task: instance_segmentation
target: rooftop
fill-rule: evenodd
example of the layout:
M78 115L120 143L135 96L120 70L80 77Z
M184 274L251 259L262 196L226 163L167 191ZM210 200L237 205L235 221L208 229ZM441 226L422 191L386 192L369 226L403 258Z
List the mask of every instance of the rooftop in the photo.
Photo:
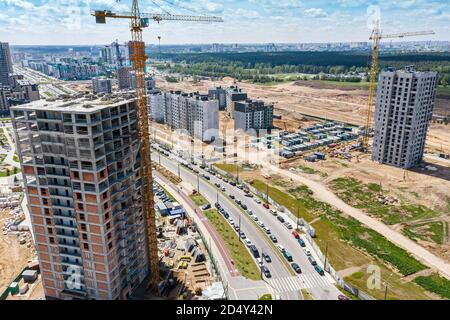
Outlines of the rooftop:
M94 95L90 94L80 95L76 97L63 99L55 99L39 100L26 104L12 107L9 109L14 110L53 111L68 112L92 113L103 109L122 105L134 101L135 99L134 95L130 93L123 93L119 94L106 94Z

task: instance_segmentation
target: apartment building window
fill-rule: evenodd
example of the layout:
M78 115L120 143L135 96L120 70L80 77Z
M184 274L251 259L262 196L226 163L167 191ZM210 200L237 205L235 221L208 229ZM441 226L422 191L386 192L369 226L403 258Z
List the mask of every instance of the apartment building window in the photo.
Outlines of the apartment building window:
M108 209L108 202L105 202L103 206L104 209Z
M44 205L48 205L48 199L46 198L42 198L43 204Z
M53 243L54 245L55 241L53 237L49 237L49 241L52 245Z
M106 225L107 230L110 230L111 226L109 221Z
M87 241L88 239L87 234L86 233L82 233L82 239Z
M80 193L75 193L77 201L78 200L82 200L82 194Z
M78 203L78 209L80 210L84 210L84 205L82 203Z
M83 245L84 249L89 250L89 244L85 243Z
M87 230L86 225L87 224L82 223L80 224L81 230L86 231Z
M108 248L111 249L112 249L112 242L109 242L108 244Z
M51 219L50 218L46 218L46 224L51 225Z
M77 171L73 171L73 174L74 178L79 179L80 177L79 172Z
M45 215L50 215L50 211L49 208L44 208L44 211Z
M53 234L53 229L49 227L48 229L48 233L51 234Z
M84 222L85 218L85 214L84 213L80 213L79 216L80 220L83 220Z
M105 220L108 220L109 218L109 212L105 213Z

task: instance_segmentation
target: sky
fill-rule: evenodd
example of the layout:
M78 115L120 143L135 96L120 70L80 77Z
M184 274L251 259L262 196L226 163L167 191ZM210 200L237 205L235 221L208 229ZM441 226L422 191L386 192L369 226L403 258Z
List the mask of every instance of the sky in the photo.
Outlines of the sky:
M278 43L367 41L375 20L379 18L384 33L392 33L410 31L435 30L435 35L410 38L408 40L450 40L450 2L446 0L386 0L382 1L350 0L169 0L140 0L141 12L201 15L219 16L224 19L224 23L171 22L152 23L144 32L144 41L148 43L157 43L157 37L161 35L161 44L236 43ZM90 45L111 43L117 39L121 42L130 40L130 33L127 20L111 19L105 24L95 24L95 17L89 16L92 9L107 9L116 12L130 12L131 1L99 0L0 0L0 42L8 42L13 45Z

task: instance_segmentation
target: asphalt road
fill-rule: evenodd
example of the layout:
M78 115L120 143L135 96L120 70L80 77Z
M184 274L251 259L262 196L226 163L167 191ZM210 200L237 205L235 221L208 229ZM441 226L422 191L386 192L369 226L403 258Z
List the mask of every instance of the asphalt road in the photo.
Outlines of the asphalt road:
M334 281L330 275L320 276L308 260L306 253L292 234L292 230L289 230L282 224L266 209L261 204L257 204L253 198L246 198L243 191L226 183L214 176L208 174L211 179L209 183L200 178L200 193L213 205L219 196L219 202L230 215L237 224L241 218L241 228L249 239L260 249L269 254L273 261L266 264L272 274L272 278L266 280L276 293L281 294L284 299L298 299L298 297L291 297L298 295L299 290L305 288L310 292L315 299L336 299L341 292L334 286ZM257 226L251 217L245 213L229 198L230 194L241 200L271 231L277 237L278 241L293 257L293 261L300 265L302 273L298 275L291 274L290 266L286 264L283 257L279 257L271 244L272 242L261 228ZM180 174L182 179L196 187L197 183L197 174L180 165ZM178 158L172 155L170 160L161 155L161 164L174 173L178 173ZM218 183L226 189L225 194L221 192L212 184ZM154 154L155 161L159 161L159 155ZM206 173L198 167L201 173ZM312 249L307 246L309 250L313 253ZM316 256L315 261L319 261Z

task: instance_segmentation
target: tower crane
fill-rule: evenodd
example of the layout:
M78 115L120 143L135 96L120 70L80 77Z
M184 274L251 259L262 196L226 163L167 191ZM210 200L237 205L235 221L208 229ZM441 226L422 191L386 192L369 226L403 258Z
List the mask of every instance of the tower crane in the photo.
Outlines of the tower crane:
M370 72L369 92L368 99L368 108L366 122L364 128L364 132L363 136L361 140L361 150L365 152L369 151L369 136L371 128L373 111L375 106L376 90L378 70L379 46L382 39L402 38L406 37L426 35L430 35L435 34L434 31L407 32L403 33L391 34L383 34L380 25L379 21L377 21L371 35L369 39L372 41L372 60Z
M145 46L142 36L143 29L149 27L150 19L159 23L162 21L184 21L207 22L224 22L221 18L217 17L182 15L174 15L167 13L140 13L138 0L132 0L132 11L127 13L115 13L108 10L99 11L95 11L91 13L96 19L96 23L102 24L106 23L106 18L123 19L129 20L132 38L132 50L130 58L135 76L136 80L136 93L138 108L138 117L139 121L142 165L141 170L143 197L143 204L144 220L147 226L148 250L150 265L150 279L149 287L157 294L160 279L159 274L159 267L157 241L157 234L154 207L152 170L149 129L149 121L147 109L147 101L146 88L144 80L145 68L147 57L145 53Z

